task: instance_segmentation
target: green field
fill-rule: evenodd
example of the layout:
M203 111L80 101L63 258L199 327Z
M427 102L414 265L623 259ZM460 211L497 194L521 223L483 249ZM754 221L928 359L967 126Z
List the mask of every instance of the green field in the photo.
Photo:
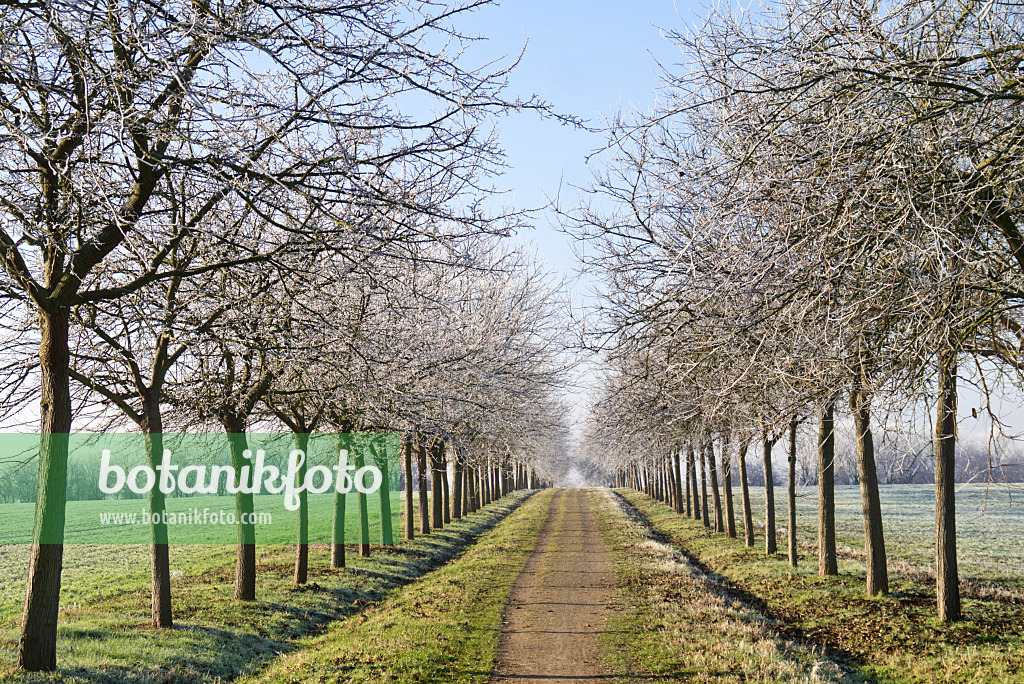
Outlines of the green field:
M138 525L124 528L125 542L114 544L86 543L94 535L109 534L110 528L99 530L99 512L140 512L146 502L138 500L72 502L67 503L68 539L78 542L65 544L61 600L65 609L114 594L147 588L150 576L148 526ZM235 555L235 526L218 526L219 543L210 543L208 529L199 531L186 525L169 527L172 577L196 576L232 563ZM29 549L28 543L0 544L0 576L7 578L0 586L0 625L8 625L20 618L27 574ZM273 525L257 526L257 541L261 549L294 544L297 514L284 510L279 495L254 496L256 511L273 514ZM0 508L0 539L29 541L35 504L2 504ZM310 496L310 544L322 544L330 542L333 498L328 496ZM194 507L234 512L234 497L206 497L168 499L168 510L183 510ZM346 544L358 543L358 495L349 494L346 501ZM379 498L369 494L367 505L371 544L380 544ZM400 519L404 497L400 493L391 492L392 527L397 538L401 534Z
M959 485L957 492L957 532L959 565L962 578L1017 581L1024 579L1024 546L1020 536L1024 528L1024 491L1019 484L1008 491L1006 485L1000 486ZM890 557L917 566L929 568L934 565L934 487L930 485L884 485L879 487L887 552ZM838 543L855 553L863 551L863 528L859 486L836 486L836 523ZM802 487L797 490L798 535L802 543L815 544L817 525L817 487ZM760 536L763 532L764 501L762 488L751 488L754 521ZM776 522L779 532L784 535L787 516L785 487L776 486ZM739 487L734 486L738 529L743 529L740 509Z
M333 622L356 613L457 556L529 498L530 492L516 492L442 529L390 547L375 547L369 558L359 557L352 545L347 548L347 568L331 570L329 546L311 546L309 583L300 587L293 580L294 545L259 545L256 602L241 602L233 599L235 545L171 545L175 629L155 630L149 626L150 607L148 546L135 545L82 545L66 548L58 632L58 673L35 675L15 672L14 662L24 585L26 546L0 547L0 572L13 579L1 583L4 617L0 624L0 681L108 683L141 682L221 682L259 671L266 663L292 651Z
M963 621L947 623L937 619L935 581L918 567L889 557L890 595L881 597L865 596L864 566L854 554L842 553L837 576L819 577L811 532L801 530L803 556L799 568L790 568L783 544L780 553L766 558L761 536L755 548L745 548L742 539L728 539L638 492L623 489L619 492L659 536L651 549L661 547L668 562L682 561L683 573L698 576L727 606L742 612L757 611L747 623L758 628L769 625L783 645L794 643L812 647L815 654L827 654L855 679L887 684L949 682L999 684L1024 681L1024 643L1019 626L1024 623L1024 603L1003 591L975 591L972 585L962 594ZM697 614L692 608L700 602L679 596L677 582L667 575L668 563L653 561L646 570L647 579L629 587L630 601L642 611L633 624L653 632L626 642L629 654L653 674L671 676L660 681L686 680L687 654L695 640L677 638ZM924 506L906 506L916 517L906 513L897 519L909 529L925 520ZM961 565L969 569L982 544L970 544L961 555ZM894 508L893 492L912 503L916 500L906 488L894 487L884 498ZM762 677L755 674L739 681L795 681L795 677ZM720 623L713 618L703 631L716 635ZM921 525L915 540L929 536L931 530ZM916 501L922 505L924 493L917 491ZM715 677L714 681L729 681L729 676ZM682 552L678 557L665 543ZM745 642L749 644L758 637L752 634ZM654 675L645 681L659 681Z
M139 499L121 499L117 500L71 501L66 504L65 544L150 544L150 532L142 517L146 509L146 501ZM169 514L183 515L181 522L167 526L171 544L214 544L235 543L237 526L213 521L222 511L225 516L235 514L235 502L233 496L197 496L166 499L166 509ZM266 516L255 525L257 544L291 544L295 539L297 512L286 510L281 495L261 495L253 497L256 514ZM31 503L0 504L0 544L30 544L36 505ZM330 543L334 501L333 495L309 495L309 543ZM380 497L375 493L366 496L371 543L380 544ZM346 532L352 535L357 531L358 507L357 494L346 495ZM390 492L392 520L400 514L401 496L400 492ZM117 516L135 516L132 524ZM349 536L347 542L356 539Z

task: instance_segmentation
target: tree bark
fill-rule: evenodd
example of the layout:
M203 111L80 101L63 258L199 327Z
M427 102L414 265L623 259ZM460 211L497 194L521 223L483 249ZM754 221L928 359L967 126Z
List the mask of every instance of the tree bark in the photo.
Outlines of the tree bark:
M787 529L788 555L789 565L794 568L798 566L798 555L796 533L796 449L798 421L794 417L790 423L790 430L788 464L787 510L788 514Z
M413 434L407 434L404 447L405 477L405 538L411 540L415 538L414 504L413 499L414 494L413 481L414 476L412 462L412 455L415 440Z
M732 489L731 460L729 454L729 442L728 438L723 438L721 457L721 464L723 476L723 488L725 511L725 530L727 538L736 538L736 533L735 515Z
M672 468L672 477L674 485L675 497L675 508L676 512L682 514L684 511L684 498L682 490L682 481L680 469L680 461L678 448L673 450L671 458Z
M938 615L941 621L952 622L961 620L961 606L958 582L955 511L955 466L957 387L957 358L955 353L948 352L940 355L935 437L936 563L936 583Z
M667 496L666 503L675 510L677 506L676 502L677 498L675 486L675 479L672 473L673 458L670 451L663 459L662 471L663 471L666 483L666 492Z
M479 499L479 477L478 468L468 468L467 477L467 486L469 490L469 512L474 513L478 511L480 506Z
M714 454L713 442L709 440L705 446L705 461L709 467L710 480L712 491L712 500L714 507L714 531L719 533L724 532L724 527L722 503L719 491L718 464Z
M699 448L701 455L701 490L702 520L704 526L710 528L711 524L709 513L707 484L708 474L708 470L707 447Z
M359 548L358 552L361 557L368 557L371 555L369 533L368 506L367 494L357 491L357 500L359 531ZM355 465L357 471L364 467L365 463L365 459L361 448L355 457Z
M430 534L430 515L427 494L427 444L423 435L418 435L418 454L417 458L418 474L417 473L420 525L420 530L421 534Z
M481 470L482 490L483 498L482 502L483 506L489 505L492 500L492 470L489 458L486 464Z
M659 458L658 457L656 474L658 486L658 497L661 502L667 502L668 498L667 484L666 471L663 459Z
M444 498L442 481L443 477L441 459L444 447L444 442L438 439L433 443L429 452L430 460L431 484L431 524L434 529L441 529L443 525L443 506Z
M308 494L303 487L298 493L299 499L299 508L297 512L297 538L294 580L297 585L306 585L308 578ZM308 442L310 437L308 433L294 433L296 448L308 456ZM304 460L297 474L298 483L303 483L305 479L307 468Z
M884 595L888 593L888 582L886 556L872 434L870 428L870 399L868 394L857 385L851 395L851 406L854 416L859 479L861 492L865 543L866 565L866 591L869 596Z
M68 439L72 418L69 382L69 314L67 308L54 306L52 310L40 311L40 344L39 351L41 382L40 417L41 430L35 519L21 632L18 648L17 668L27 671L51 671L56 669L56 646L64 535L68 450Z
M440 448L440 462L442 481L443 500L442 505L442 521L445 526L451 524L451 496L448 466L447 451L443 442Z
M457 454L454 454L452 459L453 467L453 485L452 498L453 504L451 514L452 519L457 520L461 518L463 513L464 500L463 489L463 470L461 462Z
M165 516L166 506L165 495L159 486L153 486L148 495L148 504L151 517L150 529L151 539L151 623L153 627L167 629L173 627L173 620L168 531ZM148 466L155 471L156 466L162 461L163 450L162 419L157 392L149 388L143 397L143 422L140 426L145 436Z
M835 449L834 426L834 399L830 399L819 417L818 457L818 576L838 575L835 525L834 465Z
M748 448L748 444L745 440L740 446L738 457L740 471L741 493L742 508L744 523L745 545L753 548L755 541L752 517L752 512L749 491L746 457Z
M340 491L336 487L335 492L333 511L331 554L331 569L339 569L346 567L345 543L346 539L347 494ZM344 449L352 456L353 446L350 435L344 433L339 439L339 450Z
M685 500L685 516L689 518L693 515L692 502L692 493L690 483L690 475L687 461L685 457L679 458L679 452L677 449L676 454L676 460L677 468L681 468L681 480L685 481L685 490L684 494Z
M775 442L769 438L768 433L763 433L763 441L762 456L765 485L765 519L766 555L770 556L777 553L776 526L774 492L774 481L772 461L772 449Z
M694 520L701 520L699 491L697 481L697 474L696 461L694 451L692 444L688 444L686 457L689 482L688 485L692 491L693 509L693 516Z
M372 441L370 442L370 450L375 462L381 471L382 481L378 494L380 518L380 544L389 546L394 544L390 490L390 483L391 479L389 467L389 455L387 451L386 444L382 443L380 451Z
M255 537L255 526L253 521L254 503L251 489L253 472L249 460L242 455L248 448L244 419L239 416L229 415L222 421L228 434L239 490L235 495L237 531L236 570L234 599L242 601L255 601L256 568ZM249 477L242 479L242 467L247 467ZM243 487L251 491L243 491Z

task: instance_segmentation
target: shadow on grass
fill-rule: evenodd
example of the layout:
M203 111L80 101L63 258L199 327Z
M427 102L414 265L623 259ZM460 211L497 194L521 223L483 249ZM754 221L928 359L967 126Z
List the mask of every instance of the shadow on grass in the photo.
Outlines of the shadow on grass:
M861 670L861 664L855 654L832 643L811 639L799 628L786 622L783 616L775 614L764 599L737 586L726 577L714 571L699 559L675 544L671 536L659 531L645 513L634 505L617 491L611 490L628 517L641 527L653 541L670 547L686 558L687 562L700 572L710 592L729 602L737 602L747 609L764 616L772 622L773 629L787 638L808 646L814 645L824 649L825 654L828 658L869 681L873 681L872 677Z
M315 636L331 623L357 613L388 596L392 592L455 559L526 500L533 492L516 492L432 534L374 550L370 558L361 558L348 551L346 569L330 570L327 547L310 549L310 583L297 587L292 581L290 558L295 547L280 548L259 558L257 601L248 603L234 601L230 574L224 570L175 582L175 628L159 631L148 626L149 591L130 592L90 604L62 616L58 639L58 672L43 674L14 672L13 652L18 639L14 629L0 635L6 656L0 668L0 681L21 682L159 683L225 681L256 671L271 659L298 648L303 637Z

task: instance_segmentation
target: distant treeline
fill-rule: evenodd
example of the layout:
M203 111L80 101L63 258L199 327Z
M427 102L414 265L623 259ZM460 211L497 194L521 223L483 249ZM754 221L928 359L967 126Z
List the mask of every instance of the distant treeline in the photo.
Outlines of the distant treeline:
M876 447L876 459L879 484L934 484L934 460L930 443L901 443L879 443ZM958 444L956 463L956 482L961 483L1024 483L1024 452L994 454L981 444ZM835 485L859 485L856 457L853 444L844 444L839 439L836 450ZM817 485L817 456L813 449L799 449L797 464L797 482L802 485ZM764 486L763 471L748 454L748 476L751 486ZM784 469L775 469L774 474L775 485L782 486L787 481Z

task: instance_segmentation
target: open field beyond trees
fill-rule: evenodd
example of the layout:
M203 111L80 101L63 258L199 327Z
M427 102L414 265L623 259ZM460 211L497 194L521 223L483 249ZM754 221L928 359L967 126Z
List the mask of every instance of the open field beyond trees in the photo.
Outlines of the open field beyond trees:
M959 566L962 578L1014 584L1024 593L1024 546L1019 535L1024 528L1024 489L1019 485L996 485L965 484L957 486L957 543ZM934 569L934 543L935 490L933 485L880 485L879 490L887 550L895 563L906 564L922 569ZM836 486L836 540L848 554L863 554L864 536L860 491L857 486ZM799 487L797 491L797 518L799 539L810 564L816 564L817 504L817 487ZM753 486L750 491L755 523L759 525L759 536L763 536L764 491ZM781 521L786 517L785 501L780 497L776 501L776 518Z

